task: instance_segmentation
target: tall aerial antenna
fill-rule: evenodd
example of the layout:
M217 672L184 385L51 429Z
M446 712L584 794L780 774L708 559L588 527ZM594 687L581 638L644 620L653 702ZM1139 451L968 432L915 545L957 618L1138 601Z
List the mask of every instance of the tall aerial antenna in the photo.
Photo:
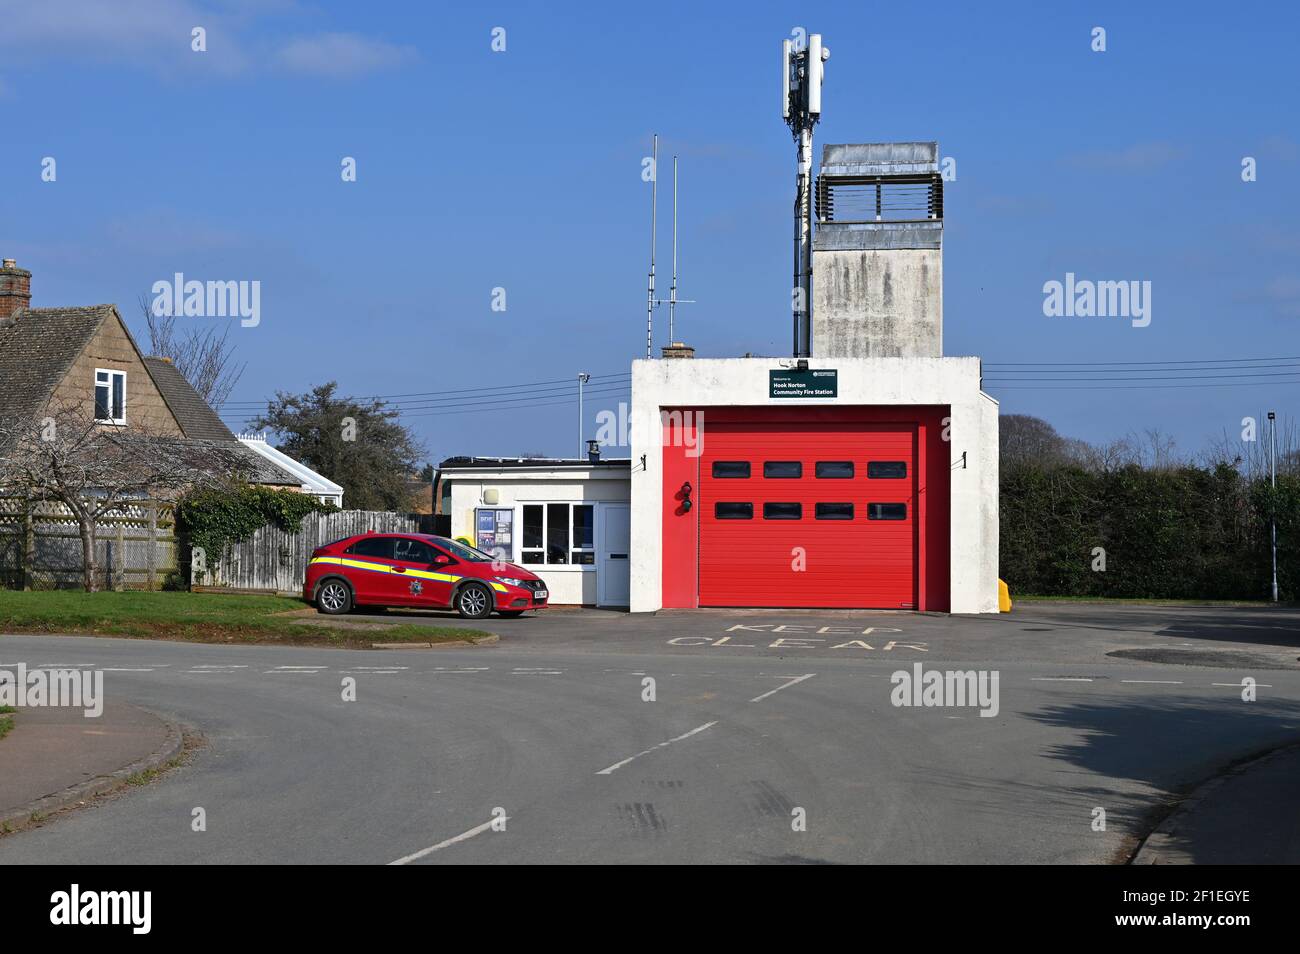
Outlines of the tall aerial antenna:
M647 312L647 346L646 355L647 359L651 358L653 346L652 315L654 307L657 303L655 297L655 268L657 213L657 134L653 136L652 173L652 228L650 252L650 263L648 275Z
M823 47L821 34L808 35L806 44L797 44L789 39L783 40L783 118L790 127L797 145L797 172L794 214L793 356L810 357L812 302L812 131L820 116L824 63L830 56L830 50Z
M675 305L682 303L696 303L693 299L677 299L678 258L677 227L678 184L678 160L674 155L673 164L673 275L669 303L669 345L675 344L677 340L675 336Z
M669 304L669 344L674 343L675 305L681 303L695 303L695 299L677 299L678 256L677 251L678 157L673 156L673 269L669 300L663 300L655 298L655 269L657 222L657 133L654 138L652 164L652 228L650 262L648 277L647 310L647 358L653 357L653 336L652 315L654 309L663 304Z
M669 305L669 345L673 344L676 340L674 336L675 307L676 303L678 263L677 246L677 215L678 193L678 156L673 156L673 271Z

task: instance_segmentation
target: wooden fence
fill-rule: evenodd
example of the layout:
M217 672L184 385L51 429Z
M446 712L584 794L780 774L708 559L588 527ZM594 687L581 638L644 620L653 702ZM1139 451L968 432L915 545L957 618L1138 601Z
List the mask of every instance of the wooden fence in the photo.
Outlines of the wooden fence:
M30 504L15 497L0 497L0 587L31 589L77 588L83 585L83 551L78 521L64 505L47 501ZM168 505L143 500L104 516L96 526L94 542L98 584L103 589L159 589L168 573L177 567L177 542L174 536L172 510Z
M204 569L200 570L195 559L191 561L191 586L196 591L250 591L300 593L304 584L307 561L315 548L341 538L370 531L383 532L416 532L417 520L405 514L371 511L341 511L328 514L308 514L303 519L298 533L286 532L271 526L263 527L246 540L234 545L214 562L212 555L203 554Z

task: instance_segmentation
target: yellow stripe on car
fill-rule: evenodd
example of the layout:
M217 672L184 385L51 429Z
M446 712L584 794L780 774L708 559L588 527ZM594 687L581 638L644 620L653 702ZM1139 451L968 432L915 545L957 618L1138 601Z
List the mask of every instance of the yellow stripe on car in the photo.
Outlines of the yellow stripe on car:
M321 563L390 574L397 572L399 568L386 564L372 563L348 558L332 557L319 557L310 559L309 564ZM459 575L406 568L400 568L401 572L397 575L443 582L456 582L464 578ZM493 586L502 592L506 592L506 588L494 582Z

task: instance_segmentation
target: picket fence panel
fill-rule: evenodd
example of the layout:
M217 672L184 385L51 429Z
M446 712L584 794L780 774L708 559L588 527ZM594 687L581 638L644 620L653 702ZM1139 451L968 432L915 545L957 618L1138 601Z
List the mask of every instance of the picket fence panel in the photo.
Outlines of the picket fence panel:
M298 533L291 533L272 526L262 527L249 538L234 545L214 562L211 554L204 554L205 571L194 569L191 578L193 587L204 588L293 593L301 592L305 581L307 561L314 548L341 538L367 532L416 532L417 520L405 514L379 511L342 511L328 514L309 514L303 517Z

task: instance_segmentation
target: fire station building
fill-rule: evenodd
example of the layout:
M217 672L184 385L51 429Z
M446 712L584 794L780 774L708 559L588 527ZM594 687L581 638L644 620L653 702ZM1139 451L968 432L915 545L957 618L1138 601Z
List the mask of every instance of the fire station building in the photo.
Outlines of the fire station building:
M942 354L942 187L936 142L825 146L817 185L817 225L812 244L811 350L808 358L695 359L690 348L674 344L659 358L633 362L632 411L635 422L658 422L633 429L630 472L631 611L681 607L841 607L979 613L998 610L998 405L981 390L981 359Z
M943 189L936 142L825 146L816 189L816 226L810 246L811 321L796 325L801 357L696 359L692 348L673 342L659 358L633 361L631 460L525 460L455 459L444 462L453 532L524 565L539 564L557 602L631 607L633 612L702 607L866 608L971 613L998 612L998 405L981 390L981 359L942 355Z

